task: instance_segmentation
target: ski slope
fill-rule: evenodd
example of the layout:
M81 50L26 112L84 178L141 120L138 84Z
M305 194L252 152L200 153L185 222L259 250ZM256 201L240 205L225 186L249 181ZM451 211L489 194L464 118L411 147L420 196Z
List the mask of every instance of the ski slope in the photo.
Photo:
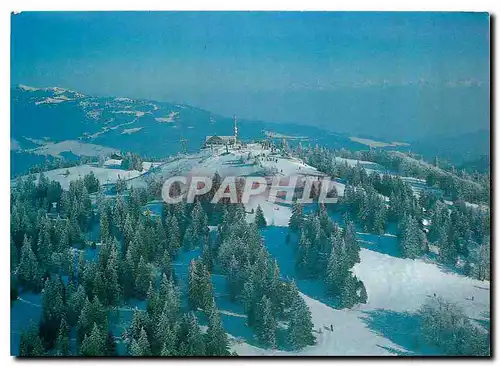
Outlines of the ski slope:
M476 280L447 271L432 263L427 263L422 260L413 260L394 257L367 249L361 249L361 262L355 266L354 273L363 281L368 293L368 303L356 306L352 309L336 309L326 303L322 299L318 300L313 281L297 281L303 297L310 309L316 337L316 344L295 352L263 349L245 342L233 340L232 350L243 356L293 355L324 356L366 356L410 354L439 354L438 351L417 343L418 329L414 313L435 294L462 307L467 315L473 319L485 320L489 321L489 282ZM287 266L283 261L289 261L291 257L279 255L277 257L281 269ZM287 251L286 245L282 241L281 248L276 251ZM304 294L310 291L312 296ZM329 330L332 324L334 331Z

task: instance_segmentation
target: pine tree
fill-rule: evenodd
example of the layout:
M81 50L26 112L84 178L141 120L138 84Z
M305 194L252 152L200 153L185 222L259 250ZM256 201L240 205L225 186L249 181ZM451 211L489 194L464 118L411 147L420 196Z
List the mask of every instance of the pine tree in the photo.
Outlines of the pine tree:
M420 229L415 219L411 216L406 216L404 224L404 231L402 235L401 241L401 245L402 253L406 258L414 259L420 256L424 251L424 234Z
M18 281L21 285L27 289L35 291L39 289L41 276L38 261L32 249L31 242L26 235L25 235L21 252L21 257L17 272Z
M358 241L356 235L355 227L352 221L347 221L344 236L344 240L348 258L349 256L349 262L350 266L360 262L360 246Z
M87 296L84 287L80 284L77 289L74 293L69 296L67 303L67 317L68 323L72 326L76 325L79 316L87 300Z
M309 262L312 245L311 241L307 238L306 234L303 230L299 242L298 251L296 257L296 266L299 272L306 273L310 270L310 264Z
M358 302L364 304L366 304L368 300L368 297L366 289L363 282L360 280L359 279L357 286L357 290Z
M31 322L27 331L22 333L21 336L19 351L19 357L29 357L44 356L45 352L42 342L38 334L38 329L35 324Z
M255 214L255 223L256 223L258 228L263 228L267 226L267 223L263 213L262 209L260 205L258 205Z
M212 300L212 304L209 313L209 324L207 332L205 336L206 352L206 356L229 356L229 345L227 335L224 329L220 318L219 313L216 307L215 301Z
M56 343L56 351L57 355L62 356L66 356L70 355L70 348L69 331L69 327L64 317L62 317L61 322L59 327L59 331Z
M354 276L349 272L348 276L345 279L342 285L340 297L341 305L346 308L350 308L359 302L357 291L358 283L356 276Z
M179 349L179 356L203 356L205 353L205 346L203 338L195 315L191 311L183 316L181 323L179 339L180 340Z
M187 228L183 238L183 249L186 251L190 251L194 249L197 245L198 241L199 238L198 238L196 233L196 229L194 225L190 224Z
M148 313L144 311L141 311L136 309L133 313L132 321L129 328L127 332L129 339L134 339L138 341L141 335L142 330L145 330L147 335L153 333L152 330L154 325L151 320Z
M137 269L137 273L135 283L135 293L137 298L142 299L146 297L150 282L152 281L152 277L149 265L146 262L143 256L141 256L138 265Z
M328 293L332 294L338 294L340 293L345 280L348 276L349 272L349 261L346 255L345 250L345 244L342 238L339 243L333 243L326 270L325 284Z
M314 344L315 338L312 333L313 325L311 317L311 313L307 305L300 295L297 294L290 308L290 319L287 330L288 336L287 334L288 343L295 349L300 349L308 345Z
M94 324L90 335L85 335L80 350L81 356L105 356L106 351L105 342L104 338L99 328L95 322Z
M256 332L257 336L262 343L268 347L273 348L276 346L276 335L277 323L273 313L273 306L269 298L264 294L258 305L258 307L255 324L256 324Z
M302 205L296 202L295 202L292 208L292 214L289 221L289 226L290 230L296 232L301 229L303 221L303 209Z
M176 356L177 330L176 332L177 324L177 314L171 314L167 301L161 314L156 328L155 335L155 340L161 348L161 356Z
M226 280L228 294L231 301L234 301L241 292L243 284L241 280L240 266L234 254L233 254L229 263L229 267L228 274Z
M140 350L140 356L151 356L151 350L146 331L142 327L138 341L138 345ZM137 356L136 354L133 356Z
M439 258L443 263L450 264L454 264L457 257L457 253L456 249L455 244L448 234L449 232L449 223L447 220L439 230L439 240L438 244L439 248Z
M171 219L168 224L169 232L168 239L169 237L169 246L171 254L175 254L178 249L181 245L181 234L177 218L174 216L172 216Z
M210 274L204 264L200 261L192 260L189 267L188 284L188 299L190 306L194 309L200 308L204 310L208 309L211 303L212 291L213 293Z

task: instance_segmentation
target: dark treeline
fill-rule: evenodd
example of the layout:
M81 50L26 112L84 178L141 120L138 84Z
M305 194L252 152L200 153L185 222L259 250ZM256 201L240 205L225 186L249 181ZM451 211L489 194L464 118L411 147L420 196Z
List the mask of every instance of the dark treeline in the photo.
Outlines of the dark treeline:
M18 181L12 191L11 257L12 269L11 302L25 291L42 292L42 315L39 324L32 324L22 336L20 350L22 356L47 355L63 355L108 356L117 354L117 343L125 343L128 354L138 356L230 355L228 340L216 306L211 281L211 272L226 275L229 298L244 305L249 324L261 345L297 349L313 343L311 314L293 282L282 279L276 261L272 259L263 245L259 229L267 224L259 205L256 212L256 224L246 224L244 205L226 205L224 201L213 207L201 198L193 204L164 205L164 212L159 218L143 208L149 200L160 198L161 190L153 180L149 181L147 189L128 189L125 194L109 197L100 192L98 182L92 173L72 182L68 191L64 191L58 183L48 181L42 174L36 183L32 177ZM188 305L182 306L181 291L171 263L180 250L188 251L201 248L201 255L190 264L187 282ZM121 337L111 334L109 318L132 300L146 300L146 310L136 309L130 326ZM87 259L84 250L99 245L98 257ZM199 315L206 319L209 328L203 332L198 323ZM218 226L217 235L210 235L208 228L209 220ZM99 242L89 240L90 233L97 225ZM73 328L77 339L69 339ZM208 213L204 207L211 207ZM285 329L278 324L286 324Z
M299 203L295 203L289 223L289 230L299 238L296 248L296 269L301 277L318 279L322 279L325 286L325 290L328 295L337 299L340 307L352 308L356 303L367 303L367 293L363 283L352 272L352 267L361 261L359 255L360 249L353 223L347 220L346 226L343 230L331 220L325 207L321 205L318 211L312 214L304 215L303 208Z
M304 149L299 145L293 153L310 162L310 165L314 166L323 171L327 171L331 170L333 165L337 165L332 158L338 157L377 163L384 167L388 173L396 174L413 177L426 180L426 183L431 187L438 188L443 191L444 195L453 201L458 200L462 200L473 203L483 203L489 206L490 198L490 173L481 173L477 172L471 173L451 167L444 170L439 165L438 159L432 164L423 161L416 156L399 152L380 149L372 149L364 151L351 151L343 149L336 151L330 151L324 148L319 147ZM330 154L324 154L325 150Z

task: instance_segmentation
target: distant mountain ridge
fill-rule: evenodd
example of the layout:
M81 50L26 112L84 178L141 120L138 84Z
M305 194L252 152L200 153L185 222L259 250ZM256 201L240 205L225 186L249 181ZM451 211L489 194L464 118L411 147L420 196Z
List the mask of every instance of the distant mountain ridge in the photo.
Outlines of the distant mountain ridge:
M32 156L28 157L22 155L51 151L46 148L42 149L37 147L50 143L56 143L69 140L92 144L125 151L133 151L143 155L164 157L177 153L181 148L180 139L187 140L186 146L188 151L198 150L208 135L233 135L233 118L215 114L208 111L187 105L121 97L95 97L59 87L41 88L19 85L11 89L11 154L13 171L25 169L18 164L22 159L30 164L37 159ZM347 136L326 132L319 128L295 124L286 124L238 119L239 136L244 140L262 139L269 130L290 137L299 136L309 143L325 145L334 148L345 148L362 149L363 145L349 140Z
M187 152L199 149L208 135L231 135L233 131L233 118L220 115L189 105L123 97L103 97L91 96L72 90L59 87L38 88L24 85L11 87L11 174L26 170L31 165L43 162L51 147L57 147L58 152L62 145L43 146L49 143L58 143L69 140L124 151L132 151L144 155L163 158L181 151L181 139L186 140ZM248 141L269 136L288 138L290 143L317 144L335 149L344 148L355 150L366 150L367 146L351 139L353 134L341 134L328 131L324 128L298 124L266 122L254 120L238 119L239 137ZM476 159L483 155L489 155L489 130L475 133L468 133L457 137L435 136L414 141L407 147L386 146L390 149L409 150L422 154L429 162L437 155L458 164ZM57 155L71 157L89 149L76 147L74 143L65 143L64 146L75 146ZM360 130L356 137L369 137L365 132Z

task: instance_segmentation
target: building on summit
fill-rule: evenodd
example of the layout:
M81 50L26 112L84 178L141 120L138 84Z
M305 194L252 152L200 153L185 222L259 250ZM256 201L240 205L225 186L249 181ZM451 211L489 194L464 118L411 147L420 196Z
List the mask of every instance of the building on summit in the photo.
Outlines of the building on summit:
M233 146L239 143L238 136L237 118L234 115L234 135L230 136L219 136L215 135L211 136L206 136L204 147L207 148L217 146Z

